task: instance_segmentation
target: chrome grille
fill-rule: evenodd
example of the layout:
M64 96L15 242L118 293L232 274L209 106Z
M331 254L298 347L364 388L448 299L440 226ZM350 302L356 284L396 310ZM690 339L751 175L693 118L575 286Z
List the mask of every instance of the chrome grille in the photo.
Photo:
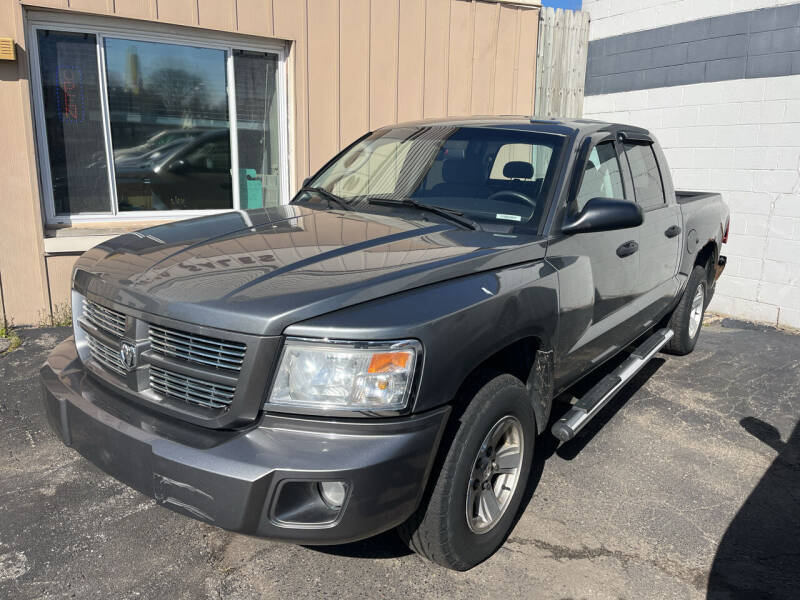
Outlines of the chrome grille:
M87 299L83 304L83 317L90 323L110 333L119 337L123 337L126 331L126 319L125 315L119 312L100 305Z
M184 400L191 403L212 408L227 408L233 400L235 389L234 387L218 384L195 378L182 375L174 372L150 365L150 385L153 390L163 395Z
M240 371L243 363L246 349L245 344L217 339L183 332L150 324L149 335L152 351L163 355L217 368Z
M101 342L97 339L90 335L87 335L88 344L92 358L107 368L121 375L125 375L126 371L123 365L118 351L111 347Z

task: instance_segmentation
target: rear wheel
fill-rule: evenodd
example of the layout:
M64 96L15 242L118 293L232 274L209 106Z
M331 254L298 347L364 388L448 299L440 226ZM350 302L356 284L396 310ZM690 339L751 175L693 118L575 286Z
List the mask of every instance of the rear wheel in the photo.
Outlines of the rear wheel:
M446 453L438 476L427 499L414 516L398 530L413 551L450 569L466 570L487 559L503 544L513 525L525 490L531 466L536 432L535 416L526 387L513 376L503 374L490 380L478 390L460 418L451 444Z
M692 271L681 299L671 315L668 327L673 330L674 336L664 348L668 353L679 355L686 355L694 349L702 327L702 323L707 302L708 288L708 273L706 269L697 265Z

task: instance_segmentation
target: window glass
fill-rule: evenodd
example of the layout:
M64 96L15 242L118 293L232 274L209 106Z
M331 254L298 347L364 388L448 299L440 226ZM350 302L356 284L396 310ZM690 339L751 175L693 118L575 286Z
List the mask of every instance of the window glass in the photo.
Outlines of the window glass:
M52 190L56 214L106 213L111 210L105 143L103 127L96 50L96 39L94 35L38 30L38 42L44 112L44 128L47 139Z
M109 111L119 211L220 209L233 207L230 168L230 149L222 150L222 139L229 136L226 54L224 50L105 37L105 49ZM203 160L198 160L187 169L186 152L198 139L218 133L213 144L192 151L207 153Z
M42 171L46 202L54 201L46 212L61 221L73 216L147 211L186 211L260 208L279 204L286 172L284 130L280 121L283 84L279 77L281 56L275 52L261 52L131 39L107 32L100 34L55 31L36 27L36 44L42 87L36 90L36 125L44 142L39 155L50 162Z
M602 197L624 199L624 191L617 154L613 142L609 141L598 144L592 149L586 164L582 182L576 198L576 212L580 212L588 201L596 197Z
M660 173L653 149L651 144L634 144L624 143L625 152L629 162L632 174L635 193L637 203L645 210L656 208L665 204L665 196Z
M495 180L530 180L541 179L549 164L552 151L549 147L518 143L516 144L506 144L500 147L495 158L489 177ZM514 163L510 167L508 163Z
M544 212L545 200L552 185L558 156L564 144L563 136L526 132L451 126L425 126L388 128L377 131L338 156L321 174L309 183L310 187L321 187L336 194L363 210L370 210L370 199L401 201L410 198L427 205L453 209L476 220L537 227ZM504 176L495 180L490 175L501 153L505 155ZM302 192L296 201L326 201L313 192ZM523 148L527 161L514 161L517 155L504 147ZM543 166L533 179L531 172L533 159Z
M273 54L237 51L234 54L234 76L236 87L236 106L240 199L242 208L257 208L280 204L280 167L278 107L278 57Z

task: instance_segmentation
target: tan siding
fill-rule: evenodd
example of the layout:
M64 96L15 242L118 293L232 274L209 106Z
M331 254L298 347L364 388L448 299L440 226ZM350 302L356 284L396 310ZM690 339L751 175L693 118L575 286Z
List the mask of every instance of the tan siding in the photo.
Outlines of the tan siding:
M197 4L195 0L156 0L157 16L159 21L179 24L184 25L193 25L197 24Z
M273 9L274 29L276 37L293 41L290 52L290 66L292 70L290 77L294 99L292 110L294 117L294 148L295 190L309 173L308 107L307 51L306 2L294 0L273 0Z
M396 122L397 106L397 67L398 55L397 51L398 29L398 0L372 0L371 4L370 83L370 128L374 129Z
M475 4L474 41L472 59L471 103L470 114L490 114L492 110L495 73L499 12L500 4L479 3Z
M449 30L450 0L426 0L425 47L425 59L424 70L425 74L423 111L425 117L435 117L444 116L447 112L447 97Z
M338 58L339 30L339 0L308 0L308 90L309 95L308 120L310 147L310 169L313 173L339 149L339 111L338 107L339 85L339 63Z
M125 17L144 19L148 18L151 19L155 18L155 0L117 0L114 4L117 15Z
M471 102L474 37L474 18L475 4L458 0L451 0L450 17L448 78L447 99L447 114L451 116L469 115Z
M399 10L399 39L398 44L401 51L398 57L398 86L397 115L400 122L423 118L424 71L425 59L425 0L401 0Z
M236 0L236 27L239 32L256 35L266 36L270 36L274 35L273 28L273 4L272 0Z
M69 8L101 14L109 12L112 10L113 3L109 0L69 0Z
M236 14L235 0L197 0L197 5L198 23L201 27L225 30L234 30L234 26Z
M366 131L392 122L439 116L497 113L532 113L538 14L538 8L473 0L23 0L25 5L135 18L285 40L290 51L287 66L290 101L293 189L341 148ZM12 35L22 48L18 62L0 64L0 107L5 117L0 123L0 136L8 150L8 159L0 164L0 199L7 221L20 224L0 238L0 265L9 313L20 323L33 323L50 305L50 291L56 304L65 298L73 257L44 256L42 213L38 185L22 20L22 0L0 0L0 35Z
M75 263L80 255L60 255L58 256L48 256L46 260L52 308L56 309L70 302L71 274Z
M520 10L520 43L518 51L518 63L516 92L514 112L518 114L533 114L534 94L535 64L537 45L538 19L538 10Z
M518 11L515 7L500 6L495 64L495 76L493 88L494 96L492 106L494 114L510 114L514 112L514 88L516 80L517 60L517 49L519 41Z
M340 122L339 143L340 147L347 146L369 129L370 101L369 69L370 61L370 0L346 0L346 12L343 12L340 24L340 35L341 43L339 55L340 73Z

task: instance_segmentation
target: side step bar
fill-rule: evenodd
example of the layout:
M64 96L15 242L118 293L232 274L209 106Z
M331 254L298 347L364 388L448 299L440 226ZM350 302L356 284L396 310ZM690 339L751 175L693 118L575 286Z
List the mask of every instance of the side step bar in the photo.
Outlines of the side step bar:
M566 442L572 439L608 402L620 389L625 386L673 336L674 332L670 329L661 329L653 334L626 359L620 366L601 380L584 396L578 400L566 414L553 425L551 430L552 434L562 442Z

